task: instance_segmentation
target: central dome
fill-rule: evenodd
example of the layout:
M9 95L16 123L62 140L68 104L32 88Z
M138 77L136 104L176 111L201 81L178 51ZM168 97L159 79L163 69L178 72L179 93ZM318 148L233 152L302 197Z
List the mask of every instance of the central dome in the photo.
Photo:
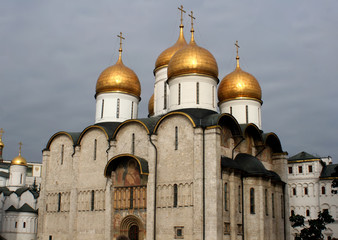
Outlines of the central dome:
M192 30L191 40L189 44L185 47L175 53L171 59L168 66L168 79L170 78L188 74L196 74L207 75L213 77L217 79L218 77L218 68L217 63L213 55L207 50L197 45L194 40L193 32Z
M105 69L100 75L97 81L96 88L96 95L100 93L109 92L119 92L124 93L131 94L140 98L141 92L141 88L139 80L137 76L134 71L127 67L123 64L121 56L121 51L118 59L116 64Z

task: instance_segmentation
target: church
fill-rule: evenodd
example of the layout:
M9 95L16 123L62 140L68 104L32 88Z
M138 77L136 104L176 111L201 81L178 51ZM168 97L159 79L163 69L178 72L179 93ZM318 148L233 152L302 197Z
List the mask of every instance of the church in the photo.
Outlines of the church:
M132 240L158 240L177 239L200 240L282 240L289 239L287 175L287 153L283 151L280 140L274 132L263 132L261 120L262 92L256 77L241 69L237 43L236 69L219 80L217 63L213 55L206 49L198 45L194 35L193 12L188 15L191 19L190 40L186 42L182 17L185 12L181 5L181 22L176 43L158 55L154 69L154 92L149 101L149 114L147 118L139 118L138 113L141 91L141 84L135 72L123 64L122 57L122 33L118 36L120 40L119 56L115 64L102 71L97 80L95 97L96 103L95 122L80 132L61 131L54 134L47 143L43 152L42 182L39 203L38 237L43 240L70 239L119 239L124 236Z

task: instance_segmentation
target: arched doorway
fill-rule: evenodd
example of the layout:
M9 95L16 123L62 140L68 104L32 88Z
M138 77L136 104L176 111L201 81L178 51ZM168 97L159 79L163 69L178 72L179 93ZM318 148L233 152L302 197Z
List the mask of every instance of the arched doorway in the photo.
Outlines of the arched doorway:
M137 225L133 225L129 228L128 232L128 236L130 240L139 240L139 227Z
M134 215L129 215L122 219L120 226L120 234L128 236L130 240L141 240L145 239L145 230L143 222L142 223L141 219Z

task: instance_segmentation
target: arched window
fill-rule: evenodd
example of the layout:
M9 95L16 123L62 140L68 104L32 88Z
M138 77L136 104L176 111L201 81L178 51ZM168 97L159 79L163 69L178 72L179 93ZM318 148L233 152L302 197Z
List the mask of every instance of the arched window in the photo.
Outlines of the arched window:
M304 187L304 195L308 195L308 188L306 187Z
M274 219L275 215L275 205L274 194L273 192L271 198L272 196L272 216Z
M310 216L310 210L308 208L306 211L306 216Z
M174 192L173 203L173 207L177 208L175 207L177 207L178 199L178 188L177 184L174 184L174 190L173 188Z
M248 105L246 105L246 122L248 125L249 119L248 113L249 115L248 110Z
M242 208L241 203L242 199L240 198L242 198L241 191L241 186L238 186L238 210L241 214Z
M179 84L178 87L178 105L182 104L181 103L181 84Z
M296 196L296 187L293 187L292 190L294 196Z
M134 102L131 102L131 119L133 119L134 107Z
M250 188L250 212L251 214L255 214L255 192L254 188Z
M133 132L132 137L132 153L134 156L135 152L135 135Z
M294 210L291 210L291 216L294 216L295 214Z
M61 166L63 164L64 158L64 146L62 143L61 148Z
M326 190L325 186L323 186L322 185L321 192L324 196L326 194Z
M166 82L164 82L164 105L163 109L166 109L167 107L167 89Z
M94 160L96 160L97 154L97 139L95 139L94 142L94 157L93 155Z

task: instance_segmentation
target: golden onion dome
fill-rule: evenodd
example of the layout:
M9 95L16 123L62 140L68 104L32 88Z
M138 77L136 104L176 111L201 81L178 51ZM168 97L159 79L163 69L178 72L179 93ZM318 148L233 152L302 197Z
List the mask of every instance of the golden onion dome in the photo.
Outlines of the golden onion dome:
M240 67L238 54L236 58L237 62L236 69L232 72L224 77L221 82L218 89L218 98L220 103L231 100L238 99L251 99L256 100L262 103L261 97L262 95L261 88L258 82L254 76L244 71Z
M115 65L109 67L104 70L100 75L97 81L96 86L96 95L100 93L111 92L119 92L124 93L131 94L139 98L141 94L141 88L139 80L137 76L134 71L124 65L122 61L122 49L120 45L119 53L119 57Z
M155 68L154 72L161 68L168 66L170 60L175 53L182 48L188 45L184 37L183 30L183 26L181 23L180 28L180 32L179 37L176 43L172 46L162 52L158 57L155 64Z
M149 116L150 116L154 115L154 93L149 100L148 106L148 110Z
M12 162L11 160L11 165L18 165L27 166L27 162L26 159L21 156L21 147L22 143L20 143L19 155L17 157L13 158Z
M218 79L218 68L217 63L213 55L207 50L197 45L194 39L194 31L192 27L191 34L191 40L189 44L181 49L182 50L177 51L171 59L168 66L168 79L170 78L188 74L196 74L207 75Z
M3 148L5 146L3 142L2 141L2 135L4 132L2 128L0 130L0 147Z

